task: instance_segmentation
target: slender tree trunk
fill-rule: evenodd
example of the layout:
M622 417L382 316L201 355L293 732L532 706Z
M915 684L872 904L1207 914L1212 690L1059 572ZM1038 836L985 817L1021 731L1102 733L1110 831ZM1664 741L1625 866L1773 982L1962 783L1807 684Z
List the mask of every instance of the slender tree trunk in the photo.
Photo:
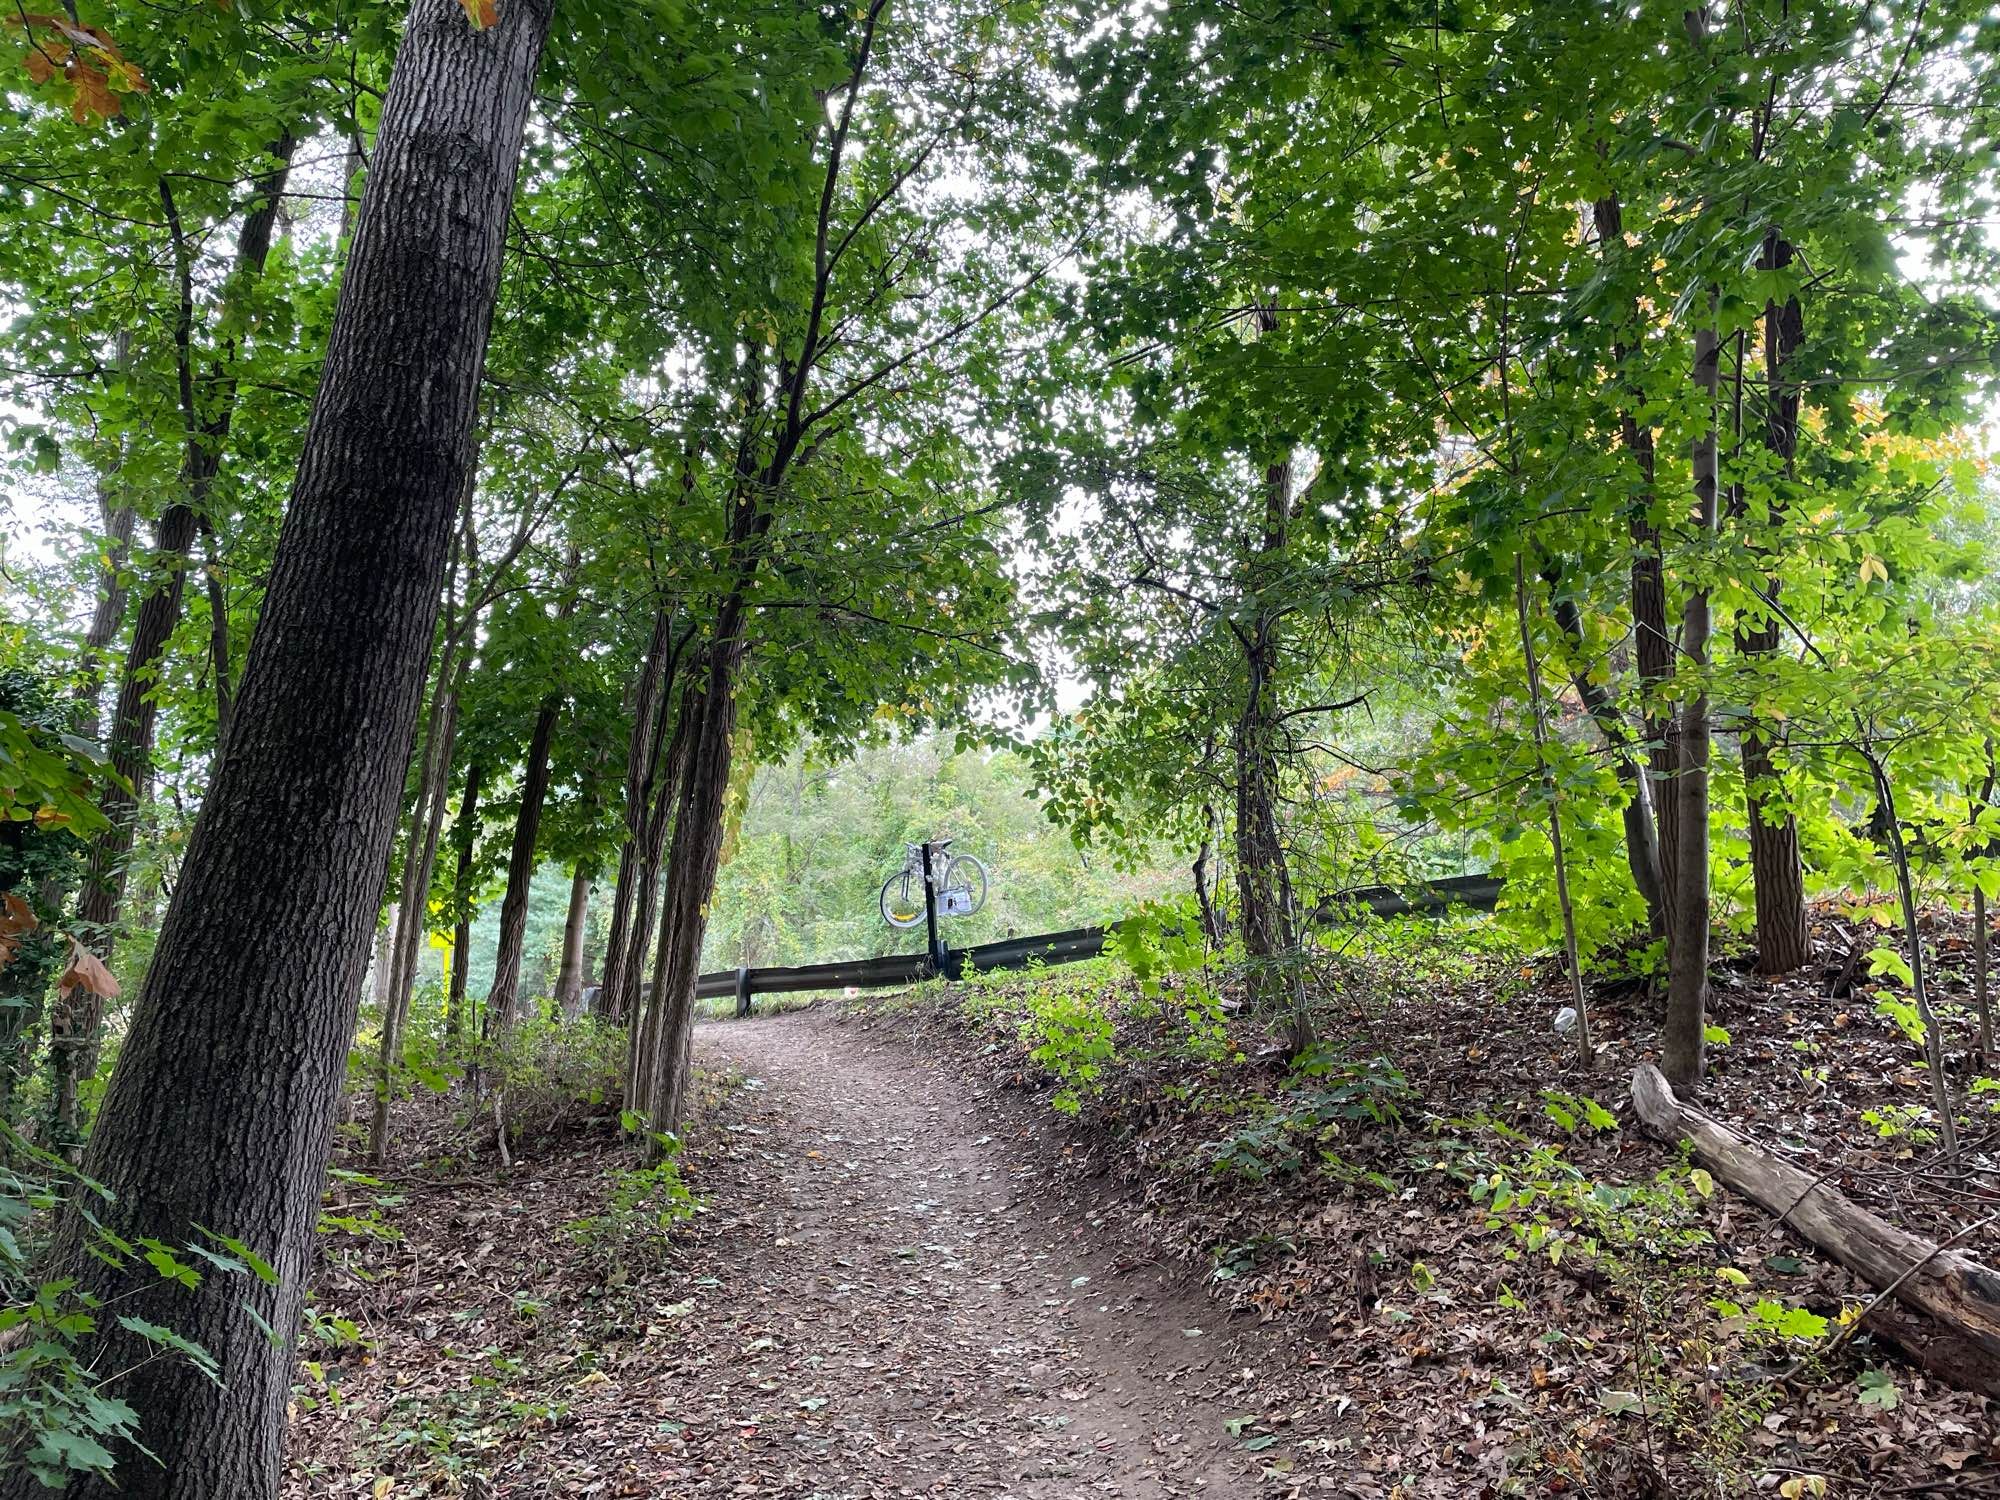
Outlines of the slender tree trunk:
M390 1113L397 1073L404 1053L404 1040L423 939L430 929L428 899L443 822L458 713L456 687L446 688L441 681L442 713L434 722L430 742L426 746L417 810L410 832L399 915L397 959L390 1003L383 1016L369 1145L370 1160L378 1165L385 1161L390 1135Z
M83 1341L82 1356L97 1371L128 1371L112 1392L133 1408L156 1462L124 1452L115 1485L79 1479L67 1493L102 1500L273 1500L281 1480L286 1406L330 1142L435 627L452 521L473 453L473 422L527 110L550 17L550 0L503 0L498 26L474 33L456 0L414 0L383 111L378 149L260 619L239 691L230 754L204 802L85 1164L114 1197L91 1205L114 1233L182 1245L209 1231L239 1238L274 1266L275 1284L211 1271L196 1290L165 1280L144 1263L116 1268L94 1258L91 1228L74 1208L61 1215L47 1270L119 1308ZM220 1367L214 1382L180 1359L161 1359L125 1319L151 1319L201 1344ZM48 1493L24 1470L0 1477L3 1500L39 1500Z
M535 863L541 816L550 780L550 754L558 709L547 703L539 712L527 749L520 803L510 855L508 878L502 905L494 978L485 1001L489 1027L504 1028L516 1019L528 900Z
M668 835L674 828L689 759L706 710L705 681L697 676L684 687L674 719L673 734L658 772L645 827L645 844L638 852L640 869L633 925L625 967L626 992L620 1002L628 1027L627 1068L628 1096L650 1092L650 1073L641 1073L641 1057L651 1058L649 1038L655 1036L661 996L656 976L649 995L643 980L655 925L660 925L662 945L666 940L666 915L672 900L658 890Z
M637 1060L638 1108L656 1130L679 1130L686 1104L694 1008L694 990L708 907L719 862L734 744L736 689L743 657L744 602L732 595L720 609L708 675L685 742L687 749L676 805L653 990Z
M199 524L206 556L204 570L209 615L210 661L216 717L215 742L210 769L211 779L224 754L233 711L231 680L232 655L226 593L222 577L220 549L211 523L204 517Z
M84 636L74 691L76 733L82 738L97 742L100 730L104 656L123 624L127 591L125 579L137 512L124 494L122 474L124 458L123 443L100 467L97 484L97 499L106 546L103 565L97 572L94 613ZM117 334L114 365L121 375L130 368L131 337L129 329Z
M1676 752L1671 740L1671 712L1663 708L1664 692L1674 672L1674 643L1668 625L1668 604L1660 533L1651 516L1656 497L1656 452L1653 431L1636 420L1644 392L1629 388L1624 410L1619 413L1620 440L1638 476L1628 511L1632 550L1630 594L1647 763L1648 800L1655 820L1661 933L1671 942L1675 930L1674 905L1678 868L1678 814L1673 782ZM1592 213L1604 262L1613 266L1624 253L1622 206L1616 194L1595 201ZM1632 352L1622 338L1613 341L1613 360L1622 368Z
M1586 992L1581 972L1580 953L1575 916L1568 881L1560 798L1548 761L1540 668L1529 613L1525 561L1519 550L1515 556L1515 589L1519 632L1524 654L1534 746L1542 793L1546 801L1557 899L1564 933L1565 957L1572 987L1572 1007L1575 1011L1580 1064L1586 1071L1594 1066L1595 1053L1591 1037Z
M467 1028L466 1003L471 926L473 914L472 887L479 802L483 781L483 767L476 762L468 768L466 782L453 833L457 859L453 891L454 922L451 967L445 1005L445 1030L454 1040L463 1036Z
M393 970L398 949L397 936L400 902L389 907L386 919L380 927L370 968L373 1001L376 1007L385 1014L393 993Z
M1250 991L1262 1006L1285 1008L1289 1047L1296 1054L1312 1042L1311 1026L1298 976L1278 972L1297 944L1288 867L1276 814L1280 791L1276 750L1280 611L1261 596L1275 585L1288 547L1292 476L1289 459L1267 465L1264 481L1265 510L1262 543L1251 567L1248 588L1254 602L1251 617L1238 634L1246 672L1245 694L1235 733L1236 868L1240 928L1250 965ZM1260 314L1260 328L1267 333L1276 328L1273 314Z
M672 610L663 608L656 612L651 640L632 689L632 728L628 743L624 809L627 835L621 850L598 1002L600 1013L613 1022L623 1021L627 1013L626 964L640 851L644 837L648 804L647 781L659 754L663 728L659 708L671 686L665 680L672 635Z
M1778 783L1771 745L1783 732L1752 714L1745 725L1741 743L1755 909L1756 942L1759 972L1775 975L1793 972L1805 963L1810 947L1797 823L1782 797L1767 794ZM1800 302L1794 297L1766 306L1765 355L1767 390L1765 448L1778 459L1785 480L1792 476L1797 444L1800 403L1800 388L1787 378L1786 367L1804 340ZM1736 648L1747 666L1776 655L1779 642L1779 622L1771 608L1740 613L1736 625ZM1793 247L1772 229L1760 265L1765 269L1781 269L1793 261ZM1783 495L1778 493L1770 505L1770 522L1776 527L1784 511ZM1774 574L1764 580L1764 589L1775 605L1780 582Z
M1613 770L1627 796L1621 812L1628 866L1636 890L1646 905L1650 930L1655 938L1665 937L1664 876L1650 791L1641 759L1614 696L1602 682L1593 679L1583 655L1585 639L1580 611L1574 599L1561 595L1559 573L1550 567L1542 572L1549 591L1552 615L1573 656L1572 685L1613 758Z
M160 656L178 621L190 549L222 459L234 413L233 341L225 345L216 370L204 381L196 381L192 346L193 294L187 249L171 212L181 276L181 304L175 333L185 444L180 477L182 496L164 510L156 529L155 546L166 572L139 604L124 663L107 745L110 770L98 799L108 825L93 841L78 905L78 932L100 957L108 961L114 948L139 813L150 787L151 756L157 709L153 694ZM74 1141L80 1138L79 1085L96 1070L104 1017L103 998L80 986L56 1005L51 1028L50 1054L56 1135ZM270 148L274 166L258 179L258 197L240 227L228 301L234 301L265 266L295 144L288 134ZM172 199L162 180L163 202L171 209Z
M486 1001L489 1026L508 1026L516 1019L529 895L535 866L540 824L550 782L552 741L562 703L561 694L551 694L542 702L530 739L524 769L520 806L510 858L507 884L503 898L494 979ZM580 560L577 546L570 546L565 570L572 584L555 618L561 623L572 617L579 602L573 579Z
M164 509L156 530L154 549L166 573L140 602L121 677L109 741L111 770L99 799L110 826L95 840L79 910L79 924L101 957L108 957L134 835L133 819L150 783L150 757L157 709L152 695L159 656L178 622L190 551L222 458L234 414L233 345L225 347L217 369L204 379L195 377L192 341L194 311L189 252L176 234L182 274L182 299L175 336L186 439L180 478L182 496ZM275 166L258 179L259 196L240 227L232 279L236 297L264 270L295 143L285 135L270 150Z
M583 981L582 953L593 872L580 861L573 875L554 999L564 1017L573 1015L580 1001Z
M1678 723L1675 798L1678 843L1673 932L1669 940L1669 993L1662 1043L1663 1071L1679 1092L1697 1091L1704 1075L1710 915L1709 854L1709 705L1705 688L1688 698ZM1694 379L1706 398L1707 427L1692 449L1692 475L1697 506L1696 527L1704 535L1714 533L1718 515L1719 449L1713 409L1719 384L1717 335L1711 325L1696 331ZM1682 645L1690 669L1706 673L1711 633L1710 599L1706 587L1690 589L1683 618Z

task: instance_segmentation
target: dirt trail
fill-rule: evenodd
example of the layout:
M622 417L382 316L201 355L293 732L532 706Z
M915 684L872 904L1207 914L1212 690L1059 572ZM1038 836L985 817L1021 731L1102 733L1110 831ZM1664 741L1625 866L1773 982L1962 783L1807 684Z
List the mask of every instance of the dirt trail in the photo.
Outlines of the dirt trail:
M1232 1355L1213 1306L1178 1289L1173 1273L1048 1200L1037 1153L1003 1111L983 1106L960 1081L921 1067L901 1047L818 1012L702 1027L697 1045L704 1065L743 1075L740 1103L723 1107L722 1181L701 1184L735 1221L704 1241L726 1252L736 1272L717 1271L708 1315L730 1320L739 1356L684 1374L709 1400L757 1417L743 1466L708 1493L847 1500L922 1494L1004 1496L1027 1500L1106 1495L1128 1500L1254 1493L1254 1471L1226 1434Z

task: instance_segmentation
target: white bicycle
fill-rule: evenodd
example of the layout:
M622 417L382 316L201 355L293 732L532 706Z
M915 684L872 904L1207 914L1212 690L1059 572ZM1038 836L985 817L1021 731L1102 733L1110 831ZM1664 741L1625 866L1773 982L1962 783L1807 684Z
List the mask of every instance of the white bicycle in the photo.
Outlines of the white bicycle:
M975 856L950 853L950 839L932 844L932 881L937 890L937 908L940 916L966 917L982 909L987 896L988 871ZM903 868L884 883L880 895L881 915L892 928L909 929L925 924L925 907L922 844L907 845Z

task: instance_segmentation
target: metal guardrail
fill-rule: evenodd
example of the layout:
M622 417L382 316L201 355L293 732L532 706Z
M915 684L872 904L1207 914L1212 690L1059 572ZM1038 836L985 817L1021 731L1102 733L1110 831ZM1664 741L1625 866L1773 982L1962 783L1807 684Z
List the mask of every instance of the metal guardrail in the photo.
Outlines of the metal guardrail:
M1010 938L960 949L937 946L933 951L793 967L742 968L699 975L695 992L698 999L735 998L737 1015L749 1015L754 994L900 987L935 977L960 978L964 973L1021 970L1035 963L1060 964L1093 958L1102 953L1110 928L1088 927L1054 933ZM1456 909L1493 911L1503 887L1499 877L1479 875L1442 878L1405 888L1378 886L1357 888L1329 898L1312 914L1315 924L1325 925L1347 920L1359 907L1380 918L1403 915L1434 916Z

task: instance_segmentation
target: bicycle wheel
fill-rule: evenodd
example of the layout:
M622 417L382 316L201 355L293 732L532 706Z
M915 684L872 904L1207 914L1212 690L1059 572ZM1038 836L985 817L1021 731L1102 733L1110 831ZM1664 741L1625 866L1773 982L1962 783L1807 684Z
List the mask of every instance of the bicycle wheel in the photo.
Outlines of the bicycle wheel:
M988 877L986 867L974 856L961 854L952 857L945 869L940 902L941 910L953 916L970 916L982 909L987 897Z
M905 930L924 924L925 913L921 889L906 871L890 876L881 889L879 903L882 916L891 927Z

